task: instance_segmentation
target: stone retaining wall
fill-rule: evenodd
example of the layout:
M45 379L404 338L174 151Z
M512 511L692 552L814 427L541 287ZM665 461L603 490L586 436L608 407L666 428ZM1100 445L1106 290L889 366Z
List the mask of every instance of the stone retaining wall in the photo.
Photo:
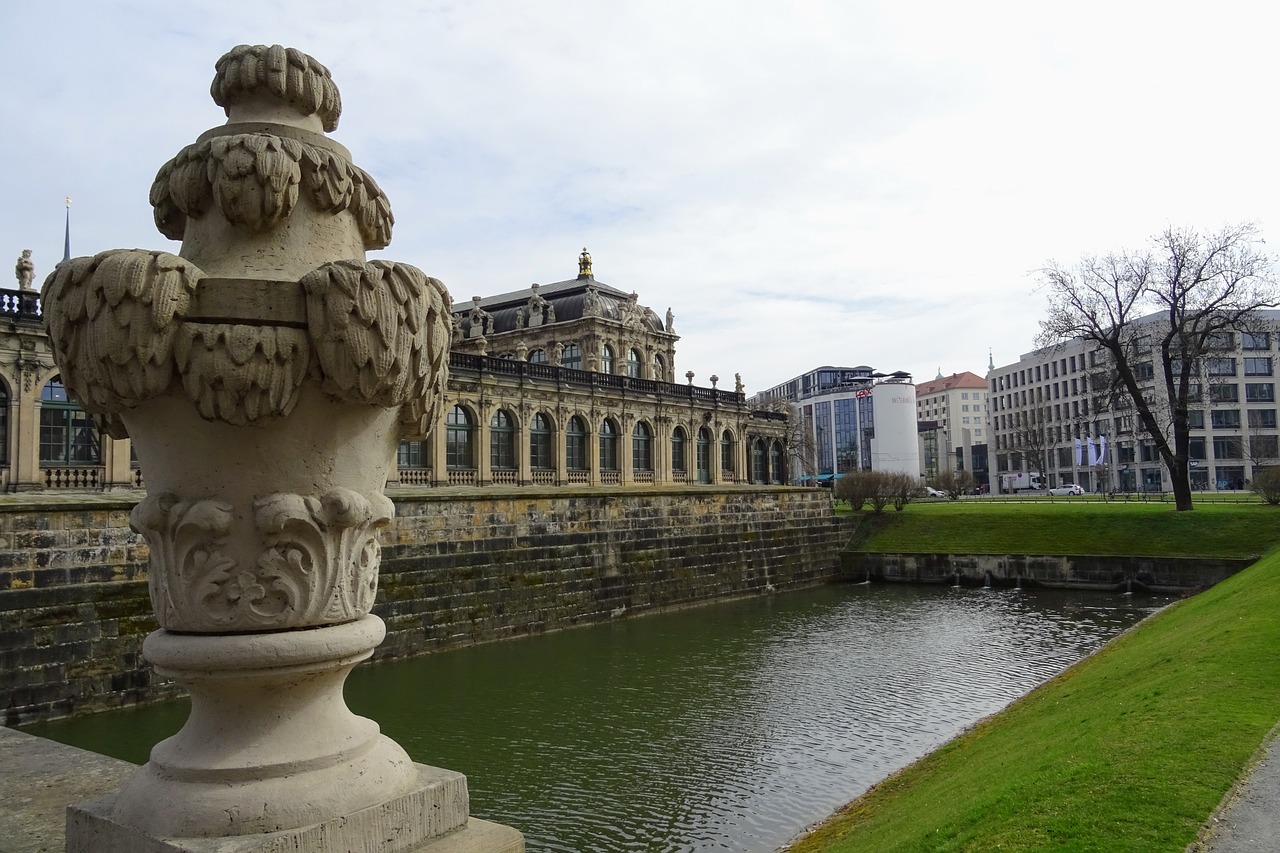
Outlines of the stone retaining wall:
M1255 562L1257 558L1148 557L1116 555L1004 555L902 554L849 551L842 554L841 579L861 581L867 579L894 582L1006 586L1022 584L1061 588L1139 590L1174 593L1195 591L1209 587Z
M398 514L385 538L376 613L387 622L388 634L376 657L389 658L601 621L661 609L834 581L844 536L825 491L769 487L655 487L651 489L526 489L392 491ZM10 725L155 700L180 693L178 686L154 676L141 655L141 640L156 627L146 589L147 544L128 529L128 513L139 494L57 500L26 497L23 504L0 506L0 722Z

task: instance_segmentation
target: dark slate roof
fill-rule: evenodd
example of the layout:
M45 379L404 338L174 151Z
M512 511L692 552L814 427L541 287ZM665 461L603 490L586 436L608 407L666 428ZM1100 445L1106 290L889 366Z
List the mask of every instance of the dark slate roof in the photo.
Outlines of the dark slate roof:
M593 286L599 296L599 316L604 319L622 321L622 306L628 301L630 294L590 277L580 276L574 279L546 284L539 283L538 293L555 308L556 323L560 323L579 319L583 316L583 309L588 285ZM516 310L527 303L532 294L532 287L482 298L479 306L493 315L495 332L500 333L516 330ZM663 321L652 309L640 306L653 331L664 331ZM473 308L473 302L468 299L454 302L453 313L462 317Z

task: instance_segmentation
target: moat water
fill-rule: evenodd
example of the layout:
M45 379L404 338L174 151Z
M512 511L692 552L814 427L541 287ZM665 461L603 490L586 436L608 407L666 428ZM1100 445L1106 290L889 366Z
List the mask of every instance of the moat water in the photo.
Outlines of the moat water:
M531 851L628 851L769 853L871 786L1058 673L1171 600L1165 597L1035 590L1002 590L890 585L842 585L615 621L607 624L357 668L346 685L349 706L376 721L418 761L465 772L469 779L473 814L521 828ZM28 727L24 730L141 764L153 743L179 729L188 711L185 701Z

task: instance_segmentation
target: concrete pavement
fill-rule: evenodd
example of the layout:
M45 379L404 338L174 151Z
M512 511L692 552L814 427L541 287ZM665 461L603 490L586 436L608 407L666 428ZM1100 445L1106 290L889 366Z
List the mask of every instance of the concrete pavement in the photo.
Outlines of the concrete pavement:
M1206 824L1199 841L1188 848L1188 853L1273 853L1280 850L1280 738L1280 723L1269 734L1257 756Z

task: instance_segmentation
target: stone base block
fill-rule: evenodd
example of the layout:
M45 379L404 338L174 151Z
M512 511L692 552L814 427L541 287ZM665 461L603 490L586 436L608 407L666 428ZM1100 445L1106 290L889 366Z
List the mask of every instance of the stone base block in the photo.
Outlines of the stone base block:
M416 764L421 784L417 789L393 800L309 826L279 832L209 838L154 838L112 819L114 796L67 807L66 853L523 853L523 835L511 828L478 820L468 820L468 801L465 776L456 772Z

